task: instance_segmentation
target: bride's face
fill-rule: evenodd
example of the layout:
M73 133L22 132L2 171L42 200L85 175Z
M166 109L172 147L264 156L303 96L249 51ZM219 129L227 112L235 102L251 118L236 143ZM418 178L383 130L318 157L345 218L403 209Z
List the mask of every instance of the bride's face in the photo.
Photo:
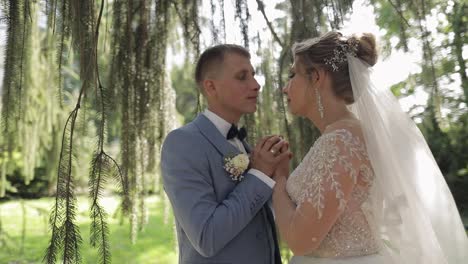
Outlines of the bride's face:
M310 106L310 102L313 101L310 97L311 95L309 91L311 82L309 77L302 68L300 63L296 58L295 61L290 69L289 79L285 87L283 87L283 93L287 96L288 106L291 113L295 115L304 116L307 114L307 110Z

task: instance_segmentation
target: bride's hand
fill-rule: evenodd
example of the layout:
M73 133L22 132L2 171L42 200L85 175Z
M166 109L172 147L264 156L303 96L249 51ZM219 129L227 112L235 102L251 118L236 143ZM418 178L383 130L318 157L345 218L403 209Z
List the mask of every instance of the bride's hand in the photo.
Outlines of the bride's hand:
M273 179L274 179L278 177L284 177L287 179L289 176L289 163L292 157L292 153L289 150L289 143L285 142L287 143L283 145L280 151L280 153L283 153L288 152L288 156L287 154L282 160L281 159L276 168L276 169L273 174Z

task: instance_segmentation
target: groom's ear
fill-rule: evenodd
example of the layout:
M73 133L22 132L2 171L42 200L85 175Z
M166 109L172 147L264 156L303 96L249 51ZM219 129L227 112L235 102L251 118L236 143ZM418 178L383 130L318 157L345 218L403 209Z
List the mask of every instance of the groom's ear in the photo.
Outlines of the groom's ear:
M216 87L214 81L211 79L205 79L203 82L203 88L207 96L213 96L216 92Z

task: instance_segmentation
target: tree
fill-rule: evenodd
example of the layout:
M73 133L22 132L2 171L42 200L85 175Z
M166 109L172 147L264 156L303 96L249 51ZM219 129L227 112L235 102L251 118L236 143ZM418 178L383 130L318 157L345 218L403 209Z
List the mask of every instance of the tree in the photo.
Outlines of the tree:
M0 0L0 7L3 15L0 19L7 27L2 98L2 117L0 139L0 197L13 188L8 178L15 174L27 184L34 180L36 168L44 169L57 201L51 215L52 238L44 260L52 264L61 256L65 262L80 262L80 233L74 221L77 187L87 180L90 191L90 216L92 220L92 244L100 249L100 263L110 263L106 212L99 201L108 180L117 182L117 190L122 196L121 210L131 223L133 241L144 227L146 219L144 197L152 192L164 198L158 169L161 144L169 131L178 126L181 115L185 123L203 108L203 98L195 87L192 76L194 62L204 47L226 41L225 9L233 9L242 43L263 60L255 69L264 82L258 112L243 119L249 130L249 141L254 142L260 137L271 133L286 135L294 152L293 168L299 162L319 135L319 131L303 119L288 115L281 92L292 59L290 47L294 42L316 36L323 32L340 28L351 10L352 0L299 0L281 1L274 7L284 15L271 19L266 1L237 0L229 3L222 0L116 0L112 1L52 0ZM459 182L466 183L468 168L466 150L468 126L466 108L468 92L465 61L463 55L466 39L466 3L434 0L390 1L372 0L380 27L386 29L385 41L387 54L398 48L410 52L412 36L423 35L421 43L423 52L421 71L391 88L397 95L405 96L420 88L431 94L425 112L414 116L423 120L419 125L427 138L439 164L454 190L456 201L462 201L463 192L455 188ZM266 23L271 38L264 39L252 27L253 2ZM167 53L185 50L185 61L168 72ZM428 26L428 18L437 12L446 18L435 30ZM451 94L444 84L453 84L460 80L464 98ZM200 37L206 28L212 38L208 42ZM208 2L209 16L202 15L200 10ZM111 143L120 146L120 153L111 151ZM183 47L177 47L177 38L183 38ZM396 36L399 42L392 47L390 40ZM87 168L83 162L90 163L89 173L82 173ZM442 109L449 109L449 114L444 117ZM92 137L97 145L87 143ZM40 17L45 19L45 24L39 23ZM443 40L437 45L436 37Z

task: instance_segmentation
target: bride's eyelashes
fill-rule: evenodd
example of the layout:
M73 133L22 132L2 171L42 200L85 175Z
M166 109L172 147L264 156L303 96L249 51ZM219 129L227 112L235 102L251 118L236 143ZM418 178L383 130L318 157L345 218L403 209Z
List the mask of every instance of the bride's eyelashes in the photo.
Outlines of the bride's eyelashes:
M290 79L294 78L295 74L294 72L290 72L288 76L288 79Z

